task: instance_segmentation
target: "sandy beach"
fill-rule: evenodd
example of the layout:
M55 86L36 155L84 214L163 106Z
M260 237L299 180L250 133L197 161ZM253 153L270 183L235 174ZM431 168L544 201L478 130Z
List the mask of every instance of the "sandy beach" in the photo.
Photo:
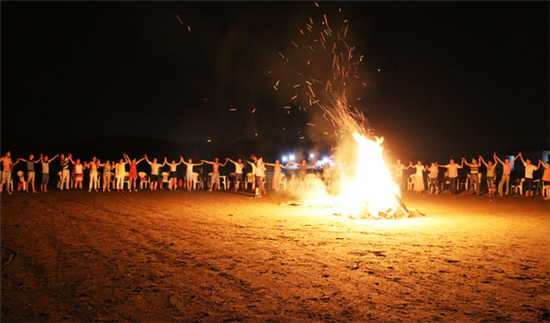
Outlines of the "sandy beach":
M550 203L539 198L478 196L466 194L452 196L447 192L437 195L404 193L403 198L409 208L418 210L426 215L402 220L355 220L334 214L331 208L279 205L297 198L288 192L269 192L261 198L251 198L251 194L229 191L162 191L153 192L56 192L30 194L18 192L1 196L2 235L1 322L90 322L113 321L152 322L408 322L412 321L475 322L486 321L549 322L550 286Z

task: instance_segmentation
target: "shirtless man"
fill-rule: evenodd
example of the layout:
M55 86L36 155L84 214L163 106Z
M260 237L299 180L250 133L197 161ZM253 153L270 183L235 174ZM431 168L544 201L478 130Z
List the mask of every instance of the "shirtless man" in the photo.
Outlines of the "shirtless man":
M151 191L156 191L158 186L159 176L159 169L164 166L165 166L165 163L161 164L158 164L156 158L153 159L153 162L149 161L147 155L144 155L146 159L146 161L150 164L151 168L151 172L150 187Z
M174 159L171 163L168 163L166 158L165 156L164 163L166 164L170 167L169 180L169 188L172 192L173 189L175 191L177 188L177 166L181 164L183 161L183 159L180 155L180 160L177 164Z
M57 153L52 159L48 159L48 156L44 156L40 153L41 158L42 172L41 191L44 192L48 192L47 187L49 180L49 163L59 156L58 155Z
M32 186L32 192L34 193L38 193L35 189L35 175L34 164L35 164L41 161L41 159L35 160L34 161L34 156L35 155L31 154L28 160L21 158L18 159L27 163L27 180L26 191L28 194L29 184L33 185Z
M242 159L239 158L236 162L228 158L227 160L231 162L235 165L235 186L234 190L237 191L239 188L240 183L243 182L243 168L246 166L242 163Z
M5 156L1 157L2 165L3 169L2 174L2 180L0 186L0 193L2 192L4 184L6 184L6 190L8 194L12 194L10 191L10 186L13 163L11 157L11 153L12 152L8 151Z
M498 158L495 151L494 156L502 165L503 167L503 174L500 183L499 182L498 192L501 197L504 196L509 196L510 180L511 170L513 165L515 161L519 156L519 155L515 157L514 158L510 163L509 158L505 158L504 162ZM506 184L506 191L504 195L503 194L503 187L505 182Z
M200 160L203 162L213 165L213 170L212 175L210 189L207 191L212 192L213 190L215 184L216 186L218 191L220 189L219 176L219 166L224 167L227 163L228 159L226 157L226 160L224 164L219 163L219 159L215 158L214 162L204 161L206 160Z
M181 161L187 166L186 173L186 182L188 192L189 190L190 192L193 187L193 183L194 175L193 167L203 165L203 162L194 164L193 162L192 164L192 159L189 159L186 163L181 155L180 157Z

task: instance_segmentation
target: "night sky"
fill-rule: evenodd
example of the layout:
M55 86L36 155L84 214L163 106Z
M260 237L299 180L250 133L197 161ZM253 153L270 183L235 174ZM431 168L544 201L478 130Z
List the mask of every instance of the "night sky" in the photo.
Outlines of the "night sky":
M180 142L207 141L222 145L265 136L302 137L319 113L313 108L303 111L289 99L294 95L283 91L283 84L290 75L281 54L293 62L294 41L310 19L319 24L326 13L330 24L349 20L348 41L363 58L360 66L367 86L352 93L354 106L364 113L375 134L384 137L388 148L396 153L419 158L456 158L524 148L548 149L549 127L549 2L321 2L248 2L2 2L2 142L16 145L45 142L59 144L98 136L121 135L166 139ZM273 88L277 81L282 82L278 91Z

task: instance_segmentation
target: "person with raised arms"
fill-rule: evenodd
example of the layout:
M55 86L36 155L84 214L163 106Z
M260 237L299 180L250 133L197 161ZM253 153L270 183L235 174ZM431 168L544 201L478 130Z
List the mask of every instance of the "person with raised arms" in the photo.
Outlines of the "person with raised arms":
M216 159L212 162L204 160L200 160L203 162L213 165L213 170L212 175L210 189L207 191L212 192L215 185L216 185L218 191L220 187L219 172L219 166L224 167L227 163L228 159L226 157L226 160L224 164L219 163L219 158L214 158Z
M47 186L49 182L49 163L59 156L57 153L52 159L48 159L48 156L44 156L40 153L40 157L42 168L41 192L50 192L47 190Z
M227 160L231 162L235 165L235 186L234 190L237 191L239 188L240 183L244 182L243 181L243 169L245 166L243 163L241 158L239 158L236 162L228 158ZM244 186L245 185L241 186L244 187Z
M194 174L193 167L203 165L203 162L199 163L192 163L192 159L189 159L188 162L185 162L183 157L181 156L180 155L181 162L182 162L187 166L186 173L186 179L187 191L191 191L193 187L193 182Z
M272 189L276 191L278 190L280 185L281 179L281 168L287 169L285 168L288 167L289 163L288 163L284 166L282 165L278 159L273 163L263 163L267 166L275 167L274 168L274 170L272 182Z
M129 175L129 191L132 191L132 185L135 192L137 192L136 183L137 178L138 178L137 168L137 164L138 164L146 158L144 156L141 160L136 160L136 158L135 158L130 161L128 155L124 153L123 155L127 162L130 166Z
M502 198L502 196L509 196L510 182L511 170L513 165L515 161L519 156L514 157L513 161L509 161L509 158L505 158L504 162L497 156L495 151L494 156L502 165L503 167L503 173L499 184L498 191L499 194ZM505 184L506 186L506 190L504 195L503 194L503 188Z
M146 154L145 155L146 161L150 164L151 168L151 174L150 187L151 191L156 191L158 186L159 176L159 169L164 166L165 166L165 161L162 165L158 163L156 158L153 159L153 162L149 161L149 160Z

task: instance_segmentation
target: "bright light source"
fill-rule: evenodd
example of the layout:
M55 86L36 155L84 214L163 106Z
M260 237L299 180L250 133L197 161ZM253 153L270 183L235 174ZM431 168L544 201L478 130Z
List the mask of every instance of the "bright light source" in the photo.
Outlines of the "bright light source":
M309 157L312 158L314 158L314 154L312 153L310 153Z
M286 162L288 160L287 156L283 156L282 159L283 162Z
M289 159L290 161L294 161L295 160L295 156L291 154L289 157Z
M325 163L329 162L329 158L328 157L324 157L323 160L324 164Z

